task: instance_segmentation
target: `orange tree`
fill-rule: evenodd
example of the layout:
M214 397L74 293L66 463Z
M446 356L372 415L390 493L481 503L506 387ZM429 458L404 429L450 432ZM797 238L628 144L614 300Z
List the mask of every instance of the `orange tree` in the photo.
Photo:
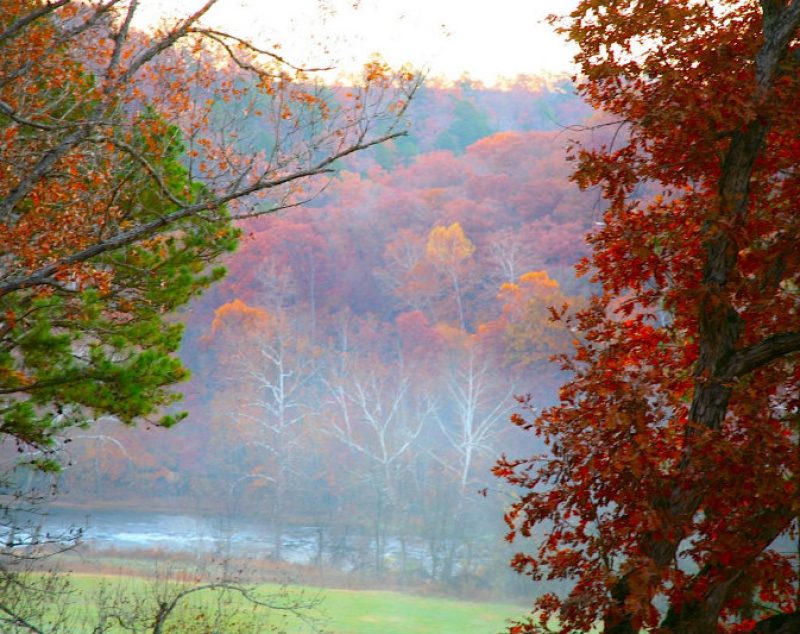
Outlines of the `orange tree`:
M598 186L607 203L603 226L590 237L594 255L582 266L602 288L576 319L582 335L574 354L563 362L573 377L561 388L559 404L530 419L515 419L548 442L547 454L524 460L505 458L496 466L496 473L522 489L508 513L509 538L538 536L537 550L514 558L513 567L535 578L570 579L574 584L568 596L543 596L536 602L542 616L557 615L561 631L584 630L601 621L607 633L739 631L800 632L797 549L793 547L800 511L800 358L800 275L798 194L800 189L800 0L721 0L712 3L689 0L583 1L567 18L553 20L580 47L578 88L591 104L618 120L620 145L577 149L574 178L581 187ZM538 631L532 620L512 627L513 632ZM644 190L661 192L645 201L636 195Z
M7 0L0 7L0 440L15 440L23 451L32 447L41 468L56 468L40 451L52 449L59 431L106 415L129 424L144 417L168 426L176 419L157 412L176 398L169 388L188 374L175 356L182 328L164 317L223 273L210 265L216 257L235 246L238 234L232 221L300 204L312 196L342 157L401 134L395 130L417 81L409 72L393 73L378 60L367 64L362 82L335 95L315 78L315 71L294 67L277 53L203 25L202 19L216 2L207 0L191 15L170 21L146 35L134 30L138 0ZM259 130L260 147L250 147L244 133Z

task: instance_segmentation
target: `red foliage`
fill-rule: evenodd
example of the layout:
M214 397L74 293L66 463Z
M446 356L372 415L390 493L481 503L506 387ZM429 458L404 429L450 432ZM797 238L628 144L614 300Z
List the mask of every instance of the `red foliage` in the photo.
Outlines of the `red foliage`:
M582 47L578 56L585 78L579 88L591 103L623 121L628 133L621 145L577 150L580 160L573 178L583 187L599 186L608 205L602 228L591 236L593 255L582 267L603 287L577 321L584 335L566 366L574 375L561 389L560 404L538 416L531 427L551 446L547 460L501 460L495 473L523 489L507 516L511 538L532 536L541 524L549 526L534 555L519 554L512 566L534 578L572 579L576 585L566 599L547 597L536 603L545 618L557 613L563 632L588 629L600 619L607 633L633 633L644 627L670 632L750 631L756 620L768 618L757 602L788 612L797 610L798 561L775 548L775 539L789 540L800 512L797 493L800 464L798 441L800 320L797 201L800 121L797 115L800 2L583 1L563 28ZM658 184L662 193L648 202L637 199L642 185ZM667 611L655 608L665 598Z

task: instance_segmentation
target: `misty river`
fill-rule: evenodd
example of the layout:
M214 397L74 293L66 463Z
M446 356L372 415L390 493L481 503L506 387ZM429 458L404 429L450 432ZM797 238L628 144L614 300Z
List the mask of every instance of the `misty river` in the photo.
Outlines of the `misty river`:
M161 550L170 552L211 553L225 550L233 554L247 553L254 556L269 557L274 547L275 536L270 527L256 520L238 519L234 521L220 516L129 510L88 510L64 508L50 509L42 521L42 531L52 535L61 533L67 528L82 529L81 542L97 549L134 550ZM282 559L295 563L311 563L317 551L318 530L314 527L288 527L282 532Z
M166 554L172 553L213 554L240 556L256 559L268 559L274 556L276 535L272 527L267 522L239 517L234 519L220 515L205 515L182 512L61 508L50 508L38 521L42 535L57 536L68 530L81 529L80 543L100 551L162 551ZM325 533L315 526L285 526L282 531L280 557L282 561L301 565L320 563L320 546L324 545L322 563L344 571L350 571L363 566L371 545L370 535L365 531L352 532L335 536ZM390 568L403 557L429 568L431 561L429 551L422 540L401 541L388 537L385 546L386 565ZM477 553L472 560L476 563L485 558Z

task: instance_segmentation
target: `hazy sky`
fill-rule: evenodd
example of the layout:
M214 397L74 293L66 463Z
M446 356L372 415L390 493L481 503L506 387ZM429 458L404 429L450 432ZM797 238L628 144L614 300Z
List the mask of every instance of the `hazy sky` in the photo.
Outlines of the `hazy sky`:
M519 74L564 73L570 70L571 51L542 19L550 12L567 13L577 0L396 0L220 0L206 22L264 42L278 42L287 57L300 63L323 64L331 60L341 69L349 71L377 51L395 66L408 61L416 66L429 68L431 75L457 78L466 72L473 78L492 83L498 76L511 78ZM201 0L141 0L142 20L154 21L158 15L186 13L201 5Z

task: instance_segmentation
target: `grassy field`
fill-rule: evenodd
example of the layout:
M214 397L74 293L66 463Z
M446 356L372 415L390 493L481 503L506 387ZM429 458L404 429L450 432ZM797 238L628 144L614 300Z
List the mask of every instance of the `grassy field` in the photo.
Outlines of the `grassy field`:
M307 588L302 590L308 598L319 595L321 602L314 612L319 618L318 625L322 631L338 634L495 634L505 631L507 619L522 616L524 609L518 606L494 603L478 603L414 596L396 592ZM75 634L81 629L77 622L93 623L96 614L92 598L104 584L114 595L126 597L131 605L141 605L154 599L156 588L152 581L135 577L120 577L109 575L80 574L72 577L73 590L71 612L76 615ZM242 621L256 620L264 625L264 631L297 634L312 631L296 619L263 609L254 613L237 597L231 597L226 611ZM165 632L172 634L187 634L210 631L201 627L197 615L203 609L207 615L211 610L210 595L198 592L185 606L189 609L175 612ZM261 584L256 589L263 597L280 592L280 586ZM237 631L237 627L228 625L224 631Z
M522 611L520 607L498 604L486 604L416 597L390 592L346 591L332 590L327 592L324 607L330 618L329 629L336 634L495 634L503 631L506 619L521 616Z

